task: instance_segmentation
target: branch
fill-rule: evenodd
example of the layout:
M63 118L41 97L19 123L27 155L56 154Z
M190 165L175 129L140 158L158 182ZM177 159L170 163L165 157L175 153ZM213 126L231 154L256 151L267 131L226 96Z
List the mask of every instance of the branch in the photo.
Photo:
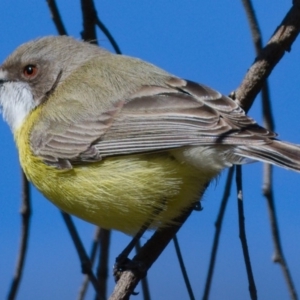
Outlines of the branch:
M114 49L114 51L118 54L122 54L120 49L117 43L109 31L106 27L98 17L97 15L96 18L96 24L99 28L105 35L108 39Z
M99 241L100 247L100 252L98 265L97 272L97 277L100 294L100 298L104 299L108 298L106 297L107 285L108 274L109 254L110 240L111 232L110 230L102 229L100 231Z
M290 298L294 300L297 300L298 298L295 287L284 256L282 249L280 238L279 229L276 216L276 212L274 199L272 187L272 166L264 163L264 176L263 189L263 193L267 201L267 205L269 214L270 222L274 247L274 254L273 261L279 264L281 268L289 290Z
M99 288L97 280L95 276L92 271L92 265L90 260L79 237L78 233L72 220L69 214L65 213L66 212L61 211L62 216L64 220L69 232L80 259L83 274L87 274L97 294L99 294Z
M282 58L286 51L290 51L292 45L299 33L300 29L300 7L299 0L295 0L293 5L265 47L261 51L255 60L254 64L250 68L241 84L235 92L235 97L247 112L253 103L255 98L261 89L265 81L281 58Z
M15 273L11 286L7 299L11 300L15 299L19 286L21 280L25 262L29 237L30 221L31 214L30 187L29 183L24 173L22 171L22 197L21 210L20 212L22 220L21 238L21 242L20 247Z
M50 10L51 14L51 17L54 23L59 34L60 35L67 35L67 32L61 18L57 5L55 0L47 0L48 6Z
M90 253L90 261L92 266L93 266L95 261L96 255L98 249L100 236L101 232L101 228L100 227L96 227L96 229ZM83 300L87 291L88 286L89 282L89 278L88 275L85 275L80 289L79 288L79 292L77 300Z
M263 48L261 34L258 22L252 5L251 0L242 0L247 16L247 20L248 20L252 36L252 38L257 57L261 54ZM268 129L272 131L273 131L275 126L272 112L271 105L269 89L268 81L266 79L262 86L261 90L261 94L263 109L263 115L265 120L269 126Z
M81 6L83 21L83 30L81 33L82 38L84 41L88 41L94 44L97 44L97 41L96 28L95 26L97 17L96 12L95 6L93 0L81 0Z
M108 39L117 54L121 54L121 51L117 43L109 31L103 23L99 18L94 4L92 0L83 0L81 1L82 5L83 18L84 22L83 25L84 29L82 33L82 38L87 41L91 41L95 43L96 45L96 30L95 26L96 24L99 28L105 35Z
M287 284L291 299L296 300L297 296L296 292L282 249L279 232L279 228L276 215L275 204L273 192L273 181L272 175L273 167L269 164L264 164L263 177L263 193L266 199L269 214L270 224L275 252L274 257L274 261L280 264L285 279ZM258 22L256 18L255 13L250 0L242 0L247 16L249 23L251 31L253 41L257 55L259 55L261 51L262 47L262 42L261 35ZM271 131L274 131L274 121L271 106L270 96L269 91L268 82L266 81L262 88L262 92L261 93L264 123L264 126Z
M231 167L228 172L226 183L223 196L221 203L220 208L217 219L215 223L215 232L212 250L211 251L210 263L209 264L208 272L205 285L204 293L202 299L204 300L208 300L209 298L210 289L212 280L213 274L216 258L219 242L219 240L221 232L223 220L225 214L225 210L229 199L231 186L232 186L232 181L234 172L234 168L232 167Z
M252 269L248 246L247 243L246 233L245 226L245 221L243 203L242 179L242 169L240 165L236 166L236 179L237 191L238 197L237 195L238 205L239 227L239 234L242 246L243 254L246 268L249 286L249 290L250 294L252 300L256 300L257 298L257 293L253 274Z
M145 277L141 279L141 284L143 295L143 300L149 300L151 299L150 294L149 284L147 278L148 277ZM139 240L136 245L135 247L136 249L137 254L140 251L141 247L141 245L140 240Z
M183 275L184 281L189 295L189 299L191 300L195 300L195 296L194 296L190 281L188 277L188 276L183 259L179 244L176 234L173 239L175 249L176 253L180 266L181 271Z
M146 273L162 252L181 227L186 220L192 212L193 208L187 210L183 215L175 219L176 225L164 228L156 231L153 235L140 250L138 254L134 257L132 261L137 264L144 267L144 272L137 272L134 270L128 270L123 272L120 278L115 287L114 291L109 299L112 300L122 300L129 299L129 296L133 293L135 288L142 277L144 277Z

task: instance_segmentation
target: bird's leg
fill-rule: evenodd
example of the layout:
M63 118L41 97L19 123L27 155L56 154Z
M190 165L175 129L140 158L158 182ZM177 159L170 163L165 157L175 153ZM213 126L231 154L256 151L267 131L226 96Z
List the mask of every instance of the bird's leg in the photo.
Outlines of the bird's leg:
M130 253L136 245L145 232L151 224L153 220L150 220L145 223L131 240L127 246L124 249L117 257L113 268L113 274L116 282L118 281L120 277L122 272L129 269L138 271L142 273L143 271L143 267L139 264L133 263L128 257Z
M128 257L130 253L136 245L147 229L148 229L155 218L163 209L164 205L160 206L162 207L156 208L155 209L153 215L153 217L149 219L142 225L140 229L135 235L129 243L124 249L118 256L116 259L113 269L113 274L116 282L118 281L120 277L122 272L129 269L137 271L141 273L145 273L145 268L139 263L133 263ZM163 204L165 204L165 200L164 199ZM146 274L143 275L146 276Z

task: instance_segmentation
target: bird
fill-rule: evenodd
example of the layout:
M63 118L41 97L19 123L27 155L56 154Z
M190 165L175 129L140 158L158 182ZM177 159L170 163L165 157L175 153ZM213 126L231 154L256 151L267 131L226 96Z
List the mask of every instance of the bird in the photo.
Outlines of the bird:
M229 167L257 161L268 163L294 171L300 172L300 146L279 140L276 134L262 127L245 113L237 102L207 86L177 77L148 62L124 55L117 55L95 45L66 36L46 36L26 43L18 47L0 66L0 106L3 117L12 131L18 150L20 163L26 176L46 198L62 210L103 228L119 230L128 234L135 234L147 223L147 229L158 229L173 225L175 219L200 200L208 184Z

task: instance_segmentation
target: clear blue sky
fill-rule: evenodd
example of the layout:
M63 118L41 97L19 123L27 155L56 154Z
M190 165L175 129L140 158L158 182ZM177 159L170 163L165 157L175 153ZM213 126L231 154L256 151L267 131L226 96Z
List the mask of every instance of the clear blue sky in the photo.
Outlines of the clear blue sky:
M254 53L247 22L240 1L223 0L219 1L121 1L111 0L107 1L97 1L99 16L114 36L124 54L138 57L151 62L181 77L204 83L227 95L237 87L254 59ZM33 188L32 193L33 214L28 256L18 299L75 299L81 282L80 266L70 238L57 209ZM288 294L279 266L272 264L273 249L265 201L261 194L262 182L262 164L258 163L243 167L246 226L259 299L288 299ZM8 126L0 120L1 167L0 178L0 300L5 298L13 275L19 243L20 223L20 172L17 152ZM194 213L179 233L179 238L196 297L201 298L214 231L214 222L216 218L226 175L222 174L217 184L212 183L203 199L204 210L199 213ZM269 80L276 127L281 139L300 144L299 125L300 111L299 106L300 94L300 44L299 39L276 68ZM234 188L226 213L212 288L211 299L248 299L248 286L238 234L236 196ZM37 37L57 34L45 1L19 1L2 0L0 16L1 34L0 62L21 43ZM299 258L300 240L300 198L299 194L300 174L274 168L275 197L281 236L286 257L299 294L300 292L300 262ZM173 245L170 245L148 274L153 299L186 299L187 296L175 257ZM291 1L277 0L275 4L272 0L254 2L265 43L291 5ZM80 1L63 0L58 2L68 33L79 39L81 28ZM113 232L110 267L116 256L130 239L122 233ZM88 249L94 232L94 227L76 219L79 231ZM260 98L248 113L261 123ZM99 42L103 47L110 48L109 42L102 34L98 33ZM114 285L110 279L110 291ZM89 299L94 299L90 291Z

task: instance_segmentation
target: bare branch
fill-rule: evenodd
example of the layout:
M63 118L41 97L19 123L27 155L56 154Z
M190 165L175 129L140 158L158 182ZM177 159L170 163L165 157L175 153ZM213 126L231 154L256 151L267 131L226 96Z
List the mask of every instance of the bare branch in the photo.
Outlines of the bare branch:
M93 266L95 261L96 255L98 249L100 236L101 232L101 228L100 227L96 227L96 229L94 237L92 244L90 255L90 261L92 266ZM76 299L80 300L83 300L85 296L88 286L89 282L89 278L88 275L85 275L83 280L82 285L79 291L78 298Z
M143 295L143 300L149 300L151 299L150 295L150 291L148 282L147 277L145 277L141 279L141 284ZM136 253L138 253L140 251L141 247L140 240L139 240L136 245L135 247L136 249Z
M269 216L271 228L274 247L274 256L273 258L274 262L279 263L281 268L289 290L290 298L294 300L297 300L298 298L294 284L286 261L283 253L281 244L278 224L276 216L276 212L274 199L272 187L272 166L265 163L264 168L264 180L263 193L267 201Z
M60 13L59 11L55 0L47 0L48 6L50 10L52 19L54 23L59 34L60 35L67 35L67 32L61 18Z
M74 244L80 259L82 269L82 273L88 275L91 282L96 292L99 294L99 289L97 280L95 276L92 271L92 267L91 262L86 252L73 222L69 214L65 213L66 212L61 211L62 216L64 220Z
M298 299L296 292L286 261L284 257L281 245L279 233L279 228L276 215L274 198L273 193L273 188L272 173L273 167L268 164L264 164L263 187L263 193L266 198L270 221L270 225L271 229L275 252L274 257L274 261L279 263L282 269L283 274L287 284L291 299ZM261 35L258 22L256 18L255 13L250 0L242 0L246 11L252 35L253 41L257 55L259 55L261 51L262 47L262 42ZM271 131L274 131L274 121L272 111L268 84L267 79L264 85L263 85L261 94L262 100L263 114L264 122L264 126Z
M194 296L193 292L188 275L186 271L185 265L183 259L179 245L179 244L176 234L173 239L174 244L177 257L179 261L181 271L183 275L184 280L189 296L189 297L191 300L195 300L195 296Z
M99 240L100 246L100 253L97 271L97 276L100 295L99 295L101 299L106 299L107 287L108 272L109 254L110 241L111 231L105 229L101 229L100 232Z
M262 47L262 41L260 29L258 23L253 6L251 0L242 0L243 5L247 16L247 20L248 20L252 36L253 41L257 55L259 55L261 51Z
M257 95L261 89L267 77L269 76L273 69L283 56L286 51L290 51L292 45L299 33L300 29L300 9L299 0L295 2L265 47L261 51L254 63L248 71L241 84L235 92L235 97L243 108L248 111Z
M96 26L95 28L95 26L97 17L96 12L95 6L93 0L81 0L81 7L83 19L83 30L81 34L83 40L88 41L92 43L97 44Z
M238 207L239 225L239 234L241 242L243 253L246 268L249 285L249 290L251 298L251 299L256 300L257 298L257 293L253 274L252 269L248 246L247 243L246 233L245 226L245 220L243 204L242 178L242 169L240 165L236 166L236 178Z
M25 262L29 237L30 222L31 214L30 188L29 183L25 175L22 171L22 197L21 210L20 212L22 220L21 239L20 247L17 262L16 268L14 276L8 295L7 299L12 300L16 298L17 293L21 280Z
M87 41L91 41L95 43L96 43L96 30L95 26L96 24L99 28L105 35L108 39L117 54L121 54L121 51L117 43L107 28L99 18L97 14L97 13L93 0L83 0L81 1L82 5L83 19L84 23L83 24L84 30L82 33L82 38Z
M262 42L261 33L257 19L254 10L251 0L242 0L245 9L251 32L254 46L256 53L257 57L261 54L263 46L262 47ZM265 121L269 124L269 128L272 132L274 129L274 121L271 106L270 96L268 83L267 79L266 79L262 86L261 91L262 102L263 108L263 115L265 119Z
M129 299L129 296L132 294L140 279L145 276L145 275L148 270L160 255L165 248L192 212L193 208L187 210L183 215L175 219L176 225L159 230L157 230L141 249L137 255L133 258L133 262L139 265L144 267L144 272L139 273L134 270L128 270L123 272L112 294L109 299L112 300L118 300Z
M96 16L96 23L97 25L100 29L106 36L114 49L117 54L121 54L121 51L117 43L109 31L99 18L100 17Z
M231 186L232 186L232 181L234 172L234 168L233 167L229 169L223 196L221 203L220 208L217 219L215 223L215 227L216 229L213 243L213 247L212 247L210 260L207 277L206 280L204 292L202 299L205 300L209 299L209 296L210 290L213 274L215 263L219 241L220 236L222 227L223 219L225 214L225 210L229 199Z

